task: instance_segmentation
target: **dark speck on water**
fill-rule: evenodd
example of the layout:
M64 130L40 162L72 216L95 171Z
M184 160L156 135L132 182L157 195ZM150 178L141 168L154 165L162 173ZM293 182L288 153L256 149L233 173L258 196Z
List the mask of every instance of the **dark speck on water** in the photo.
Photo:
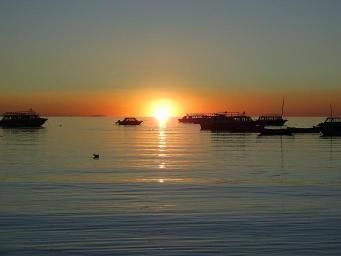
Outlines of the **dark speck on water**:
M300 255L314 256L329 255L341 256L341 138L324 138L317 134L299 134L288 137L260 137L255 134L235 134L200 131L199 125L181 124L175 119L160 127L153 119L145 119L140 127L112 126L113 119L104 117L78 118L67 118L51 117L43 129L0 129L0 234L0 255L12 256L23 255L35 256L44 255L54 256L95 255L277 255L285 256ZM289 118L288 126L308 127L321 122L324 118ZM95 162L89 157L94 151L106 156ZM58 128L63 122L63 129Z

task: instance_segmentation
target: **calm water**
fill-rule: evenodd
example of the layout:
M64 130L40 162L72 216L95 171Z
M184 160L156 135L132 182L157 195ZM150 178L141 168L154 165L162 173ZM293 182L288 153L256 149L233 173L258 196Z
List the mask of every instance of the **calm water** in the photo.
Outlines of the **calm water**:
M120 127L112 124L113 118L50 118L44 129L29 130L11 129L0 129L0 255L243 255L341 255L341 138L322 138L316 134L296 135L292 137L259 137L255 134L232 134L201 131L199 126L180 124L173 120L162 128L152 119L148 119L139 127ZM291 118L290 124L307 126L321 122L323 118ZM100 160L92 160L92 153L100 153Z

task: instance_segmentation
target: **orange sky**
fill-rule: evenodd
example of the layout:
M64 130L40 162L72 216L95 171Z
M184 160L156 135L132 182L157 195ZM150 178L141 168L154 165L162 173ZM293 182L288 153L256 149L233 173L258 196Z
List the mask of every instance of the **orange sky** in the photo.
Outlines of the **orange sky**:
M22 110L32 108L44 115L82 115L149 116L158 103L172 105L171 115L181 115L190 112L244 111L251 115L281 111L281 98L285 97L285 115L309 115L324 116L329 115L329 105L333 104L335 114L341 114L341 74L340 70L341 34L341 1L328 0L317 1L140 1L67 1L67 5L58 1L6 1L1 5L0 16L2 20L0 47L0 112Z
M240 111L244 111L251 115L255 115L267 113L280 113L281 109L282 97L285 96L285 115L324 116L329 115L329 105L333 104L334 114L341 113L340 94L340 90L330 90L321 94L320 90L283 92L283 93L272 91L233 91L221 90L217 91L203 90L172 90L143 89L139 90L129 90L118 92L52 92L24 94L14 93L0 96L0 112L19 110L23 110L32 108L44 115L98 115L121 116L151 116L156 108L163 104L170 105L172 116L180 116L186 113L197 112Z

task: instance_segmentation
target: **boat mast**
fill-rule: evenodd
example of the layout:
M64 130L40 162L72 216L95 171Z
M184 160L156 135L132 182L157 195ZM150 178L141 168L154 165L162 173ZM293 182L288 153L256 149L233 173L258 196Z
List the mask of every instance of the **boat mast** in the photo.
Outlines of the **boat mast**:
M284 96L282 102L281 116L283 117L284 111L284 102L285 104L284 100Z
M331 103L330 106L330 117L333 117L333 107Z

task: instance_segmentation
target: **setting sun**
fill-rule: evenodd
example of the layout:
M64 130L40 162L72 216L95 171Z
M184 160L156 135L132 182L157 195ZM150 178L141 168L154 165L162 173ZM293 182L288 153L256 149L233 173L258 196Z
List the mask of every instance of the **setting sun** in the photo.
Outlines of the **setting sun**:
M157 107L154 111L154 116L158 121L163 122L170 118L171 113L170 109L166 106L161 106Z
M176 108L175 103L169 100L164 99L160 99L160 100L153 101L150 106L150 114L155 118L161 123L162 123L166 122L169 118L176 115Z

